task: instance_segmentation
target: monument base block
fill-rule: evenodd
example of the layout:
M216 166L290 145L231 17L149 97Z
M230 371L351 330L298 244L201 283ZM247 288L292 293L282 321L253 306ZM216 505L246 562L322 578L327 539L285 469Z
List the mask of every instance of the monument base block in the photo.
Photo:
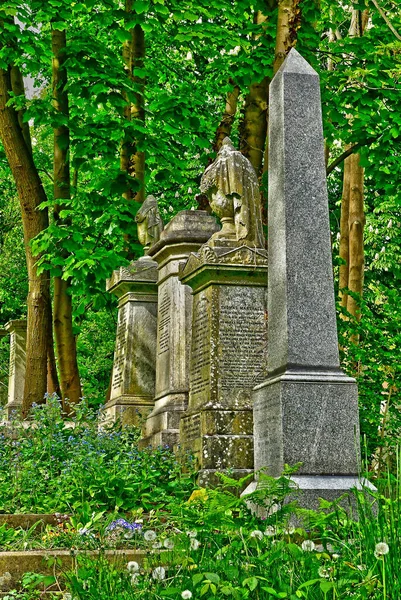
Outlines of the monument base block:
M341 475L325 476L291 475L291 481L294 485L294 493L289 496L286 501L290 501L297 500L300 506L307 509L317 510L320 505L320 499L333 502L344 496L339 504L357 519L357 503L354 495L353 490L369 492L377 490L367 479L361 479L356 476L345 476ZM244 497L254 492L258 489L258 481L253 481L246 489L242 495ZM267 517L267 510L260 506L252 505L251 508L259 517ZM300 522L294 513L293 521Z
M178 443L180 431L180 421L181 417L184 412L188 402L188 393L175 394L170 394L159 399L154 403L154 408L147 418L146 422L143 427L143 436L139 442L139 448L151 447L155 448L159 446L168 446L172 448Z
M109 401L105 406L103 412L102 425L106 425L117 422L121 422L124 425L133 425L139 427L141 427L154 406L153 398L147 397L142 397L123 395Z
M267 475L280 476L286 463L291 466L301 463L298 474L312 476L357 476L360 457L358 456L359 442L359 429L357 387L355 381L338 370L328 373L308 371L302 372L287 372L275 378L271 378L254 389L255 470L266 469Z
M252 413L251 409L243 410L206 409L186 414L182 417L180 427L180 447L179 451L182 455L186 453L194 455L199 469L198 483L203 486L214 486L221 482L216 473L225 473L235 479L244 477L253 471L253 456Z

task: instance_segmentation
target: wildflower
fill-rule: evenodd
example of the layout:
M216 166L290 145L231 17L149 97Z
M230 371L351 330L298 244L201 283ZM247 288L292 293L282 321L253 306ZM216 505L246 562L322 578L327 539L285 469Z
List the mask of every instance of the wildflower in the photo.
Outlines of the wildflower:
M288 526L285 530L285 534L290 535L294 534L295 532L295 527L291 526ZM265 534L266 536L266 533Z
M384 542L378 542L380 543L376 544L374 554L376 558L380 558L385 555L389 553L389 546Z
M156 539L157 535L155 531L151 530L148 530L144 532L144 537L145 541L153 541Z
M178 189L175 193L175 198L179 198L180 195Z
M153 570L152 575L153 579L157 580L161 580L165 579L165 575L166 573L164 568L160 566L158 567L157 567Z
M187 530L186 535L191 538L195 538L197 536L197 532L195 531L188 531Z
M181 598L184 600L188 600L192 598L192 592L189 590L184 590L181 594Z
M140 576L139 573L133 573L131 577L131 585L136 585L138 582Z
M138 563L135 561L131 561L127 563L127 568L129 572L134 573L138 571L139 571L140 568Z
M70 593L66 592L62 597L62 600L72 600L72 595Z
M195 538L191 538L190 541L190 548L193 550L197 550L199 548L200 544L200 542Z
M274 536L276 533L276 528L273 526L268 526L265 531L264 534L265 536L270 537Z
M164 547L168 549L173 549L174 547L174 542L170 538L166 538L163 542Z
M78 530L78 534L82 536L89 535L91 534L91 530L89 528L83 527Z
M315 550L315 543L311 540L305 540L302 542L301 549L307 552L311 552L311 551Z
M250 533L250 537L259 539L259 540L263 539L263 532L259 530L255 530Z
M324 567L325 566L320 566L318 570L318 573L319 577L324 578L329 578L330 574L330 570Z
M156 540L152 545L152 548L155 549L160 549L162 547L162 543L160 541Z
M192 194L192 189L190 186L188 189L188 194Z

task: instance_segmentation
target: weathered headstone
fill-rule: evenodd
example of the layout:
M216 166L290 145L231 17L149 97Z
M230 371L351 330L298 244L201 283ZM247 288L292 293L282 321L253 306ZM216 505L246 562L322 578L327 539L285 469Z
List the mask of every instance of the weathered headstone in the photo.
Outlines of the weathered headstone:
M0 407L4 407L7 402L8 398L8 370L5 369L0 372ZM9 334L7 330L3 328L0 328L0 340L7 337L8 339Z
M6 405L6 418L11 419L20 413L22 406L25 381L26 359L26 350L27 324L26 320L21 319L9 321L4 328L10 335L10 352L9 371L8 394L8 401Z
M200 188L209 194L212 209L220 216L224 226L195 254L191 254L181 273L181 281L191 286L193 295L193 331L191 361L189 406L180 423L180 450L194 453L198 461L200 485L209 485L218 482L215 473L230 468L233 476L239 478L251 472L253 468L253 423L251 393L254 386L266 378L267 340L266 289L267 285L267 253L264 247L261 216L260 198L256 173L248 160L232 146L230 140L226 138L215 162L205 171Z
M299 471L293 479L302 491L302 503L306 506L316 506L318 497L333 499L358 484L359 444L359 421L356 382L340 371L332 267L329 220L319 82L318 74L293 48L270 85L269 118L269 182L268 237L269 267L268 290L269 322L268 380L255 388L254 396L255 470L266 468L269 475L280 476L285 464L303 463Z
M155 406L144 427L141 447L167 445L172 446L178 442L180 418L188 403L189 377L189 362L191 338L192 300L190 288L180 282L178 277L180 265L187 260L190 253L196 251L218 228L215 218L202 211L185 210L177 214L164 229L159 241L150 248L148 254L158 263L158 311Z
M154 405L157 316L157 264L146 256L114 272L107 282L107 291L119 297L117 334L115 347L110 397L104 408L104 423L120 420L125 424L140 425L152 409Z
M120 421L124 424L134 424L140 426L154 405L157 316L157 264L146 255L129 265L113 272L112 276L106 283L107 291L119 297L117 332L110 395L103 414L103 423ZM144 246L145 255L152 243L157 242L163 229L163 223L159 213L157 202L155 196L148 196L136 215L139 242Z

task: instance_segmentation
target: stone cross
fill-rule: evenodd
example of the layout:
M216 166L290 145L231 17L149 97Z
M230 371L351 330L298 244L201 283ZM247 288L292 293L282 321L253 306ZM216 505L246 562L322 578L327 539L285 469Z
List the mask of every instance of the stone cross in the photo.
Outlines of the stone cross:
M254 390L255 470L266 469L270 475L279 476L285 465L303 464L293 479L302 491L304 506L316 506L318 497L333 499L357 484L359 457L359 421L356 382L340 370L333 279L320 92L318 75L296 50L292 49L270 85L269 120L268 297L268 379Z
M22 319L9 321L5 326L5 330L10 334L10 353L9 372L8 395L8 401L6 407L7 418L9 419L18 414L22 407L25 381L26 359L26 349L27 321Z

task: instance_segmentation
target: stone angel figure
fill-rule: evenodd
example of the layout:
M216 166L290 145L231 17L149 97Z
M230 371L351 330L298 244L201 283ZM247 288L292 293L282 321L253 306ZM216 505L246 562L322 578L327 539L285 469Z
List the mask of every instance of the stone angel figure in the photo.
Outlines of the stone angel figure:
M261 204L258 179L255 170L248 159L235 149L230 139L226 136L215 160L205 171L202 177L200 186L202 193L207 194L212 210L220 219L222 223L222 229L210 238L215 241L220 240L231 240L239 246L244 245L261 248L265 247L261 213Z
M139 241L144 247L145 254L149 247L158 241L163 230L163 222L160 215L156 198L149 194L135 216L135 220L137 224L138 236Z

